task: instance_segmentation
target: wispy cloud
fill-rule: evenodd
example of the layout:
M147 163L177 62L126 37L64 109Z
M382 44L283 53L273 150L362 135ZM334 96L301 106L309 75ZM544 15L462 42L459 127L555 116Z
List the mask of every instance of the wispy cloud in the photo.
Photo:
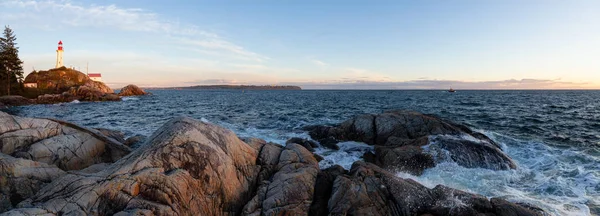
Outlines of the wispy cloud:
M304 88L313 89L446 89L450 88L461 89L586 89L597 88L591 83L573 82L557 80L543 79L520 79L522 80L513 79L493 81L467 81L445 80L426 80L422 79L396 82L388 81L372 81L361 79L342 79L338 80L329 80L321 82L289 82L284 84L299 85Z
M85 5L79 4L66 0L5 0L0 2L0 6L4 9L0 15L3 20L28 23L38 27L43 28L48 20L68 26L79 27L104 27L113 28L118 30L151 33L158 33L167 35L182 47L194 47L199 49L214 50L231 56L253 61L264 62L270 58L251 51L212 32L200 29L198 26L168 20L163 18L157 14L140 8L124 8L113 5ZM18 10L8 10L10 9L20 9Z
M314 59L312 59L311 62L318 66L325 67L323 66L327 66L330 65L322 61Z

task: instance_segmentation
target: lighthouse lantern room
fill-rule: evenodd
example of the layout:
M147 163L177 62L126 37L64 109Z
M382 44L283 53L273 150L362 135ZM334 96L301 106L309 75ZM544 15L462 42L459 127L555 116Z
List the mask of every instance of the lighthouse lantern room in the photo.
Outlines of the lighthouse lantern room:
M64 66L63 61L63 45L62 41L59 41L57 50L55 51L57 52L56 67L57 68Z

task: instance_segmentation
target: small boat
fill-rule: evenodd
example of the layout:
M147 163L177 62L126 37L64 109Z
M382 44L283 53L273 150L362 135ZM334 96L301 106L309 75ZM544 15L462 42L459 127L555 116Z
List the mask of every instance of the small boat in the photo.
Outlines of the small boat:
M448 92L453 93L455 92L455 90L451 88L448 90Z

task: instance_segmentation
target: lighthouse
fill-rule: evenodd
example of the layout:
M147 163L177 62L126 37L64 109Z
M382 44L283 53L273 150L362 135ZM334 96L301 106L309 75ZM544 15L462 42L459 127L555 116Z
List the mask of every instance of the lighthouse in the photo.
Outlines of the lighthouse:
M63 45L62 41L59 41L57 51L56 49L57 54L56 63L56 68L58 68L64 66L63 61Z

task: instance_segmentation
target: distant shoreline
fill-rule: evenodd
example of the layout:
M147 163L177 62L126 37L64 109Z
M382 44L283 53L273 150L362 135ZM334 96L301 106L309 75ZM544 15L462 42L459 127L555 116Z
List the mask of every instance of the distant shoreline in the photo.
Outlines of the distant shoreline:
M176 90L193 89L216 90L271 90L302 90L302 88L298 86L279 86L259 85L197 85L199 86L176 87L145 87L145 89L165 89Z

